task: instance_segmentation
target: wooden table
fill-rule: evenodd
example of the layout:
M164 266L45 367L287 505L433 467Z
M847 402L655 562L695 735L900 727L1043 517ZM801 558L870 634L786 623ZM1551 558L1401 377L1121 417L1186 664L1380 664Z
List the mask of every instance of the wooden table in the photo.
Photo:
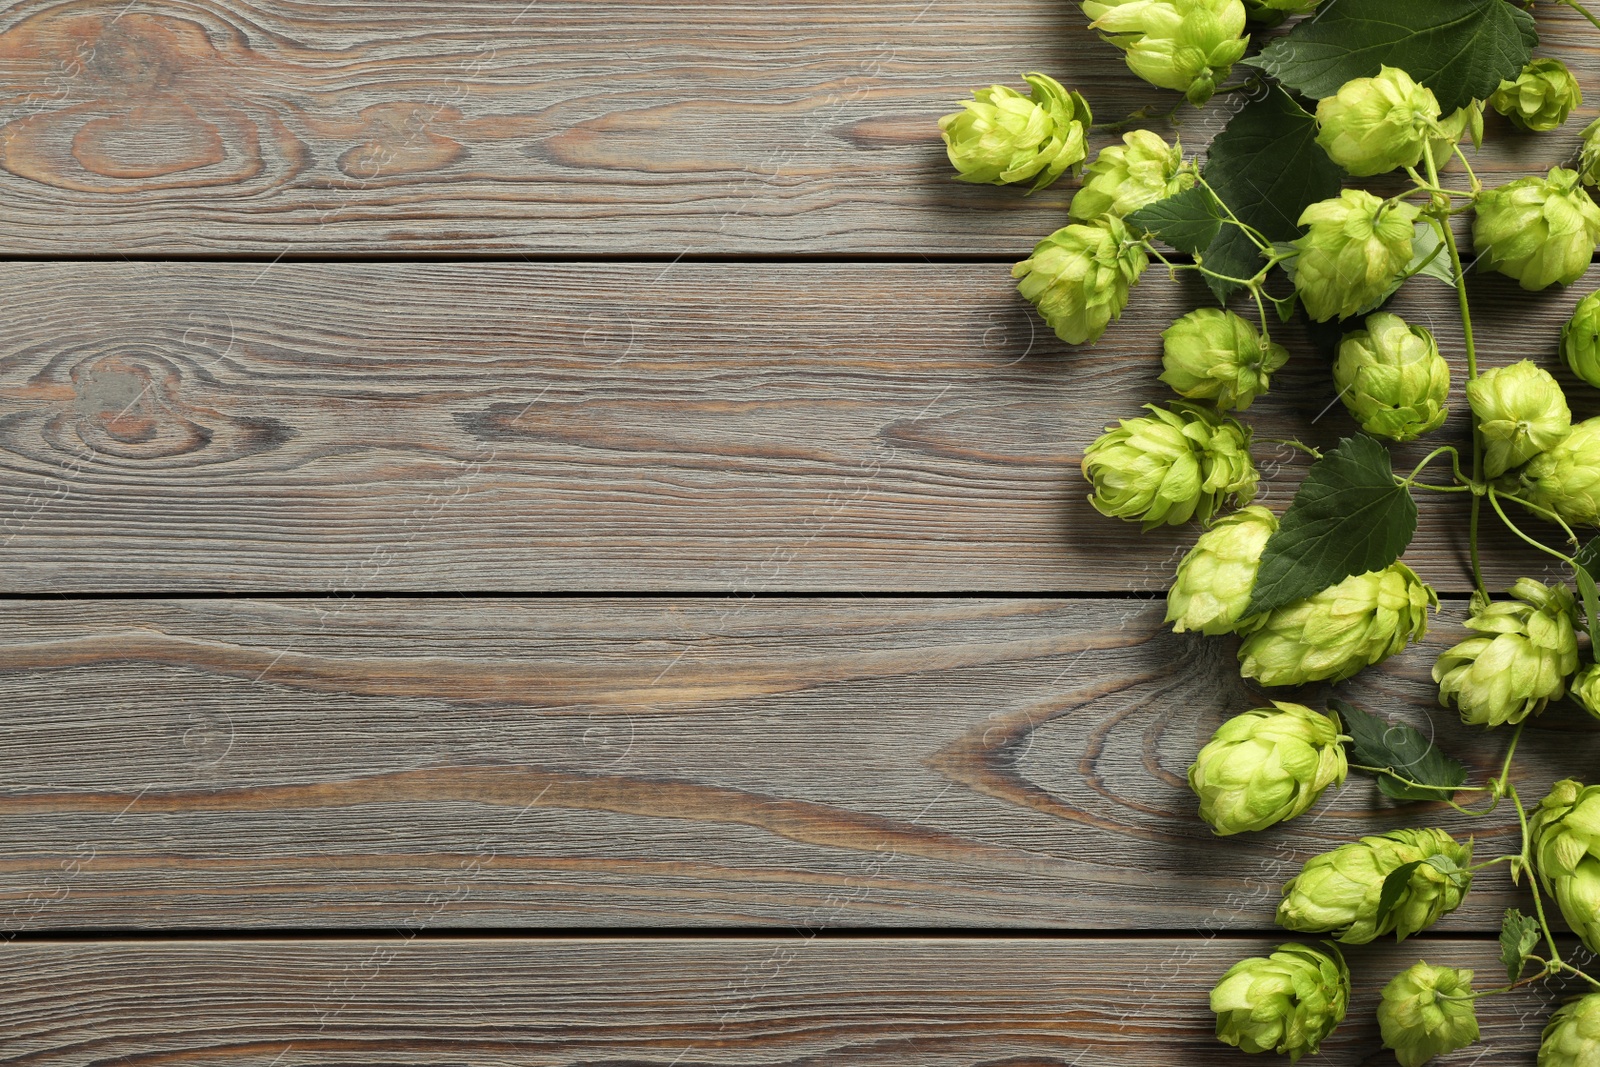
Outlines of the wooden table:
M1469 822L1436 806L1390 810L1359 780L1286 829L1219 841L1197 820L1182 771L1218 722L1261 701L1239 681L1230 643L1164 631L1160 595L1193 529L1146 535L1092 513L1076 463L1101 426L1159 397L1157 333L1204 294L1151 271L1124 323L1093 349L1061 346L1014 293L1007 268L1063 220L1071 182L1034 197L951 182L933 121L973 87L1043 69L1086 91L1102 118L1157 100L1062 0L809 0L721 4L610 0L16 0L0 16L0 545L0 1063L23 1065L741 1065L1144 1065L1244 1063L1211 1039L1205 993L1230 962L1286 939L1271 924L1278 887L1306 857L1372 828L1439 824L1497 850L1514 839L1514 818ZM1505 739L1468 732L1434 704L1431 658L1456 639L1467 587L1460 502L1428 499L1411 560L1447 598L1429 643L1344 687L1348 698L1425 725L1484 777ZM1370 1013L1383 980L1419 956L1495 972L1499 913L1519 897L1501 875L1486 872L1467 904L1422 942L1357 951L1358 1001L1323 1063L1385 1062ZM1260 434L1332 443L1353 426L1332 400L1327 363L1294 326L1295 358L1252 415ZM1491 363L1553 355L1556 329L1587 286L1529 297L1499 279L1475 278ZM1595 724L1563 705L1525 740L1530 792L1592 755ZM1482 169L1495 181L1569 156L1586 118L1536 139L1492 121ZM1483 1009L1490 1063L1529 1062L1552 990ZM1549 44L1600 98L1599 37L1573 17L1540 8ZM1400 307L1457 347L1450 292L1418 284ZM1287 504L1300 464L1266 444L1267 504ZM1497 546L1494 581L1546 570L1536 558ZM1185 117L1184 142L1200 148L1226 116L1219 107ZM1565 378L1583 415L1597 396Z

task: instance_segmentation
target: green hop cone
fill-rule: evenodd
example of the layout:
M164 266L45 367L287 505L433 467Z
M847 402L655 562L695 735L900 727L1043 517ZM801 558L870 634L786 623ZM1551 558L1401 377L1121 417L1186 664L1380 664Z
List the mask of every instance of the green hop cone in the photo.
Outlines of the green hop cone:
M1579 671L1574 677L1570 686L1570 693L1574 700L1594 717L1600 718L1600 665L1590 664Z
M1547 451L1535 457L1518 474L1516 495L1534 505L1554 512L1571 525L1600 526L1600 418L1592 418L1577 424Z
M1486 265L1517 281L1525 290L1538 291L1557 283L1572 284L1587 270L1600 239L1600 209L1579 183L1577 172L1557 167L1550 170L1546 178L1528 177L1477 194L1473 238L1477 250Z
M1296 943L1281 945L1271 956L1246 958L1231 967L1211 993L1210 1005L1217 1018L1216 1033L1219 1040L1250 1054L1272 1051L1290 1057L1292 1063L1307 1055L1313 1055L1346 1015L1351 994L1349 969L1338 950L1330 945L1328 950Z
M1176 579L1168 594L1166 619L1177 633L1195 631L1214 636L1237 631L1245 622L1242 615L1247 608L1265 545L1278 528L1278 519L1265 507L1251 506L1217 520L1178 565Z
M1183 316L1164 332L1163 373L1159 378L1184 398L1213 400L1219 409L1247 410L1255 398L1267 392L1271 377L1288 359L1288 350L1263 339L1253 324L1231 311L1205 307Z
M974 91L974 100L962 103L963 110L943 116L939 122L949 158L962 182L1000 185L1033 180L1032 192L1047 187L1087 156L1086 128L1093 119L1088 105L1079 93L1066 91L1056 80L1034 72L1023 77L1032 90L1027 98L1002 84Z
M1432 966L1422 960L1398 975L1385 987L1377 1013L1385 1047L1392 1049L1402 1067L1419 1067L1435 1057L1472 1045L1480 1039L1480 1032L1472 998L1474 971Z
M1600 119L1597 119L1583 130L1579 168L1580 180L1585 186L1593 187L1600 184Z
M1383 65L1376 76L1352 79L1344 84L1335 95L1322 100L1317 107L1318 141L1330 158L1354 176L1374 176L1402 167L1415 167L1423 158L1426 136L1437 128L1441 109L1432 91L1414 81L1404 70Z
M1103 217L1087 224L1073 224L1057 231L1036 245L1030 258L1014 266L1012 273L1021 294L1035 305L1044 319L1062 340L1073 345L1097 341L1126 306L1131 289L1149 264L1142 242L1133 237L1119 218Z
M1317 8L1320 0L1244 0L1248 25L1268 28L1278 25L1291 16L1309 14Z
M1276 917L1279 924L1292 931L1333 935L1346 944L1365 944L1393 932L1399 941L1416 934L1459 906L1470 886L1471 843L1460 844L1442 829L1408 829L1367 837L1312 858L1285 886ZM1417 863L1397 901L1381 919L1379 915L1385 881L1398 869Z
M1580 301L1562 333L1562 352L1569 367L1576 376L1590 385L1600 389L1600 289Z
M1543 58L1532 60L1515 79L1503 81L1489 100L1491 107L1525 130L1541 132L1553 130L1564 124L1572 111L1583 104L1583 96L1579 84L1565 64L1556 59Z
M1570 779L1556 783L1532 817L1530 830L1537 870L1544 886L1557 901L1563 916L1590 951L1600 951L1600 786L1587 786Z
M1094 488L1090 503L1103 515L1142 522L1147 530L1163 524L1180 525L1197 515L1207 523L1230 496L1245 505L1256 495L1257 474L1249 455L1250 431L1235 420L1192 404L1176 403L1169 408L1146 405L1152 416L1122 420L1118 427L1109 429L1086 450L1082 463L1083 472Z
M1268 686L1298 685L1313 681L1340 681L1393 655L1427 634L1427 611L1438 607L1437 594L1408 567L1398 562L1384 569L1353 576L1315 596L1269 612L1245 638L1239 649L1242 675Z
M1366 431L1400 441L1410 441L1441 426L1449 413L1446 406L1451 380L1450 369L1429 330L1408 325L1400 316L1379 312L1366 318L1365 329L1344 335L1333 372L1342 402Z
M1348 772L1338 720L1299 704L1273 701L1274 708L1249 711L1222 724L1188 770L1189 786L1200 800L1199 815L1220 836L1260 830L1305 813L1330 785L1343 783Z
M1456 706L1466 724L1488 727L1519 723L1543 711L1550 700L1559 699L1566 692L1566 680L1578 667L1575 599L1564 586L1547 586L1531 578L1522 578L1509 590L1515 600L1492 602L1479 594L1473 597L1471 614L1464 625L1476 634L1441 654L1433 669L1433 678L1440 687L1439 701L1444 707Z
M1600 993L1594 993L1568 1004L1557 1011L1544 1031L1536 1067L1595 1067L1600 1064Z
M1087 221L1106 215L1121 217L1192 187L1196 181L1194 170L1182 168L1182 144L1168 145L1161 137L1147 130L1136 130L1123 135L1123 144L1105 147L1086 169L1084 182L1070 204L1069 215L1076 220Z
M1309 315L1316 321L1347 318L1373 308L1383 300L1402 279L1413 256L1414 227L1420 210L1405 202L1389 204L1366 191L1346 189L1338 197L1309 205L1298 221L1310 230L1295 242L1298 251L1294 269L1295 286Z
M1127 64L1135 74L1154 85L1183 92L1194 105L1203 105L1230 73L1232 65L1242 59L1250 39L1244 35L1246 12L1242 0L1083 0L1082 9L1091 20L1091 28L1101 31L1110 42L1124 51Z
M1571 427L1571 413L1560 385L1549 373L1530 361L1524 360L1515 364L1489 370L1467 385L1468 401L1479 421L1479 435L1484 447L1484 474L1493 479L1550 449L1563 439Z

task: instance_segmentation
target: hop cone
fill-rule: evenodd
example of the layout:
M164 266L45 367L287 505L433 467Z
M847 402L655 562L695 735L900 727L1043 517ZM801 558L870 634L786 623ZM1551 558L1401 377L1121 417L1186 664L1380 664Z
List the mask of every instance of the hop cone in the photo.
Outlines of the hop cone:
M1429 330L1411 326L1396 314L1378 313L1367 317L1365 329L1344 335L1334 369L1334 379L1346 407L1368 432L1406 442L1439 427L1446 420L1451 371Z
M1432 966L1422 960L1397 976L1384 989L1377 1013L1385 1046L1394 1050L1401 1067L1419 1067L1435 1057L1472 1045L1480 1039L1480 1033L1473 1002L1471 998L1474 971Z
M1162 380L1185 398L1213 400L1219 409L1247 410L1255 398L1268 390L1271 376L1287 361L1288 353L1284 347L1264 340L1251 322L1232 312L1215 308L1203 308L1183 316L1162 334L1164 345Z
M1538 291L1556 283L1571 284L1585 274L1600 239L1600 209L1580 185L1577 172L1553 167L1545 178L1528 177L1477 194L1473 238L1478 253L1488 266L1518 281L1525 290Z
M1295 264L1295 286L1310 316L1317 321L1349 317L1366 311L1380 303L1401 280L1412 259L1414 228L1420 209L1408 203L1387 204L1366 191L1346 189L1339 197L1310 205L1300 217L1299 224L1310 228L1295 244L1299 251Z
M1565 123L1571 111L1583 104L1583 97L1579 83L1566 66L1559 60L1544 58L1531 61L1515 79L1503 81L1488 102L1493 108L1523 129L1541 132L1553 130Z
M1600 289L1580 301L1562 333L1562 350L1568 366L1576 376L1592 386L1600 388Z
M1348 767L1337 720L1299 704L1273 701L1274 709L1257 709L1235 717L1219 728L1188 770L1189 785L1200 800L1200 815L1220 837L1260 829L1300 816L1314 804L1328 786L1344 782Z
M1536 506L1555 512L1571 525L1600 526L1600 418L1593 418L1577 424L1549 450L1535 457L1519 473L1518 495Z
M1230 496L1248 504L1256 492L1257 475L1249 456L1250 431L1236 421L1191 404L1174 403L1169 409L1146 405L1152 416L1124 420L1095 441L1085 452L1081 469L1095 489L1089 500L1104 515L1142 522L1147 530L1163 524L1180 525L1196 515L1207 522Z
M1119 318L1128 301L1130 290L1149 264L1142 243L1131 236L1121 219L1104 217L1087 224L1072 224L1043 239L1034 249L1030 258L1014 266L1012 276L1019 280L1018 291L1038 308L1040 314L1062 340L1075 345L1099 340L1112 320Z
M1579 170L1581 182L1587 186L1593 187L1600 184L1600 119L1596 119L1583 131Z
M1104 215L1120 217L1192 187L1197 179L1194 171L1182 169L1182 149L1180 144L1168 145L1161 137L1147 130L1136 130L1123 135L1123 144L1110 146L1102 150L1088 167L1081 187L1072 200L1069 213L1076 220L1089 221Z
M1431 155L1437 166L1442 169L1454 152L1456 146L1465 138L1469 138L1475 145L1481 144L1483 137L1483 104L1475 101L1441 119L1427 135Z
M1292 1063L1307 1055L1316 1054L1321 1043L1345 1017L1350 997L1350 973L1341 955L1332 946L1327 950L1290 942L1268 956L1244 959L1229 969L1210 995L1211 1010L1217 1015L1217 1038L1250 1054L1272 1051L1290 1057Z
M1367 837L1312 858L1285 886L1276 918L1280 925L1296 932L1330 934L1346 944L1364 944L1393 932L1400 941L1424 929L1458 907L1470 886L1471 843L1461 845L1441 829L1398 830L1379 836ZM1418 862L1396 904L1380 919L1379 914L1384 882L1396 869ZM1456 869L1448 873L1427 860L1437 856Z
M1600 665L1590 664L1579 671L1571 682L1571 694L1575 701L1593 716L1600 719Z
M1092 20L1091 27L1104 33L1109 41L1124 51L1127 64L1134 73L1155 86L1181 91L1198 107L1211 98L1217 86L1229 76L1232 65L1243 57L1249 38L1243 34L1247 17L1242 0L1083 0L1083 12Z
M1428 608L1437 608L1437 596L1411 569L1398 562L1383 570L1354 576L1314 596L1270 612L1244 640L1239 650L1242 674L1268 686L1297 685L1312 681L1340 681L1401 651L1410 642L1426 636Z
M1278 528L1277 518L1265 507L1251 506L1217 520L1199 539L1194 548L1180 562L1174 584L1168 594L1166 619L1177 633L1197 631L1213 636L1236 631L1242 626L1265 545Z
M1600 993L1595 993L1566 1005L1557 1011L1544 1031L1536 1067L1595 1067L1600 1064Z
M1466 627L1477 633L1442 654L1433 668L1433 677L1440 687L1440 704L1457 707L1466 724L1490 727L1518 723L1543 711L1548 702L1565 694L1567 677L1577 669L1576 605L1572 594L1563 586L1550 587L1530 578L1522 578L1511 588L1512 601L1491 602L1475 595Z
M1434 94L1397 67L1382 66L1377 76L1348 80L1335 95L1319 102L1316 115L1320 129L1317 139L1332 160L1354 176L1371 176L1386 173L1400 167L1414 167L1422 160L1426 135L1437 127L1441 109Z
M1555 446L1571 428L1571 414L1560 385L1549 373L1526 359L1515 364L1489 370L1467 385L1468 400L1479 421L1479 432L1484 448L1484 469L1487 477L1494 478Z
M1566 920L1591 951L1600 951L1600 786L1586 786L1570 779L1558 782L1534 814L1530 827L1537 868L1544 887L1555 897Z
M998 185L1033 180L1032 192L1050 186L1068 169L1086 158L1086 127L1092 120L1090 109L1080 94L1067 91L1055 79L1035 73L1023 76L1031 90L1028 98L1001 84L974 91L974 100L962 103L964 110L943 116L939 121L949 158L961 181Z

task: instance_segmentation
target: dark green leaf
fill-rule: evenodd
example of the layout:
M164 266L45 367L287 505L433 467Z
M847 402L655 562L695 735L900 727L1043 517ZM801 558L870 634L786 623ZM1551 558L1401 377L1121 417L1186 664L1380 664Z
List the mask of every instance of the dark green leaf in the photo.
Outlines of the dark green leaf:
M1352 576L1384 568L1398 560L1416 532L1418 512L1408 492L1396 484L1388 450L1371 436L1360 434L1344 440L1314 464L1264 551L1247 614L1268 611L1311 596Z
M1506 967L1509 981L1516 982L1520 979L1525 969L1528 957L1537 945L1541 936L1537 921L1513 908L1506 911L1500 936L1501 958Z
M1409 887L1413 875L1424 861L1412 861L1397 868L1386 878L1382 888L1375 922L1381 928L1396 905Z
M1212 141L1203 173L1209 186L1239 220L1255 228L1270 242L1292 241L1300 236L1298 219L1309 204L1339 195L1342 173L1316 142L1317 126L1314 118L1281 89L1274 87L1265 97L1247 104ZM1227 222L1202 257L1207 268L1234 278L1252 278L1264 263L1260 250L1239 226ZM1219 299L1224 300L1238 286L1206 278Z
M1344 733L1351 737L1350 762L1363 766L1381 768L1385 773L1376 775L1380 790L1386 795L1398 800L1444 800L1452 795L1444 790L1464 785L1468 773L1461 763L1447 756L1417 730L1403 723L1392 723L1336 698L1330 702L1342 721ZM1441 789L1422 789L1408 783L1445 788Z
M1269 44L1254 63L1289 87L1318 100L1332 95L1348 80L1376 75L1383 65L1399 67L1433 91L1446 116L1476 99L1487 99L1505 79L1515 78L1530 58L1538 37L1533 17L1504 0L1341 0L1325 4L1317 17L1300 23L1286 36Z
M1203 251L1215 241L1223 224L1222 216L1215 199L1207 189L1197 185L1185 191L1129 214L1125 220L1135 231L1154 236L1180 252L1195 254Z
M1589 573L1592 578L1600 582L1600 535L1589 541L1575 556L1576 562Z

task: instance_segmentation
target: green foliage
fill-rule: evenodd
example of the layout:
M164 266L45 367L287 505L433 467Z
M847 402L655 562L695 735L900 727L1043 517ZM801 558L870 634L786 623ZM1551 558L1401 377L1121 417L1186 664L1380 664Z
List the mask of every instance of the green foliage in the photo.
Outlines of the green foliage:
M1359 433L1323 456L1313 466L1265 550L1247 614L1263 613L1311 596L1351 576L1379 570L1398 560L1416 532L1417 509L1408 492L1396 484L1388 451L1375 438Z
M1292 241L1300 235L1297 219L1309 204L1335 196L1340 189L1341 171L1316 141L1318 130L1315 118L1282 90L1276 88L1241 109L1211 143L1203 173L1208 185L1239 221L1259 231L1269 242ZM1252 278L1264 264L1261 251L1239 226L1228 224L1204 252L1203 262L1215 273L1237 278ZM1239 287L1208 276L1207 281L1221 301Z
M1204 251L1216 241L1223 225L1223 217L1216 199L1206 188L1198 185L1129 214L1125 220L1134 230L1157 238L1180 252L1193 255Z
M1465 784L1468 773L1462 764L1446 755L1431 741L1410 725L1390 722L1344 701L1335 699L1329 702L1339 715L1350 742L1351 762L1361 766L1381 768L1385 772L1376 776L1380 790L1390 798L1406 801L1436 801L1449 798L1450 791Z
M1445 114L1492 95L1503 80L1515 79L1529 61L1538 36L1533 17L1504 0L1338 0L1263 50L1254 63L1290 88L1314 99L1329 97L1352 78L1375 76L1383 65L1399 67L1433 92Z
M1505 966L1509 981L1516 982L1522 977L1530 955L1541 939L1538 922L1515 908L1509 908L1505 913L1499 940L1501 948L1501 959Z

